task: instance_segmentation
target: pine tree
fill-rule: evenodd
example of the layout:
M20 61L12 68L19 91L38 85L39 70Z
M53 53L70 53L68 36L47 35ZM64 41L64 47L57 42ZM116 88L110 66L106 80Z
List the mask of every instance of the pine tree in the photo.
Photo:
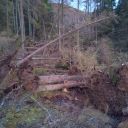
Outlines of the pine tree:
M115 6L115 0L94 0L94 2L96 6L95 8L97 13L99 14L100 13L105 12L103 11L108 12L114 11L113 10Z
M114 47L115 47L122 51L127 51L128 49L128 35L127 37L128 29L128 1L126 0L119 0L119 1L118 5L116 9L116 13L118 17L118 22L115 22L114 25L114 29L115 29L113 33L112 37L114 40Z

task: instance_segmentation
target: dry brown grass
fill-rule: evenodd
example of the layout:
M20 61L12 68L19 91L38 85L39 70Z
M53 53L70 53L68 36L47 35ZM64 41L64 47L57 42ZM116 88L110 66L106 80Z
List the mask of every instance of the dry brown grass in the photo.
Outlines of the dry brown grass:
M9 38L0 36L0 56L8 55L15 51L15 50L17 46L15 45L17 45L15 41L15 39L11 38L7 37Z
M63 60L62 58L63 63L69 62L71 66L72 65L78 66L77 67L78 69L82 71L86 71L86 72L88 71L89 72L93 70L95 66L96 66L98 65L97 60L96 52L93 52L90 50L89 49L85 51L80 51L76 49L77 48L71 49L63 48L61 51L62 56Z
M98 47L97 45L98 53L97 51L98 57L98 62L101 64L105 64L103 65L110 66L113 62L113 50L111 44L112 44L110 39L106 38L101 39L98 43Z
M97 65L97 61L96 54L94 53L90 53L90 51L86 50L88 51L82 52L80 51L74 52L74 58L75 58L78 69L80 69L82 71L92 71L92 68L93 70L96 65Z

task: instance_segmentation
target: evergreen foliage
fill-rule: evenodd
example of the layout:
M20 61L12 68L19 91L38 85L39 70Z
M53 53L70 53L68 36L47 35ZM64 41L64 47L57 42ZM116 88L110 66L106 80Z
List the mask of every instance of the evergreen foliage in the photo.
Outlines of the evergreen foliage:
M44 19L44 17L48 16L51 10L51 7L48 1L49 0L22 0L22 6L21 7L20 7L20 0L1 0L0 3L0 31L8 31L13 33L14 34L20 35L21 31L21 22L22 18L24 22L25 36L31 36L29 37L35 36L38 29L40 32L39 28L42 29L42 23ZM23 9L23 17L21 17L21 8ZM47 18L47 22L49 22L48 20Z
M114 23L114 27L115 29L113 34L112 37L114 39L113 43L114 41L114 46L118 49L122 51L125 51L125 53L128 49L128 35L127 37L128 29L128 1L126 0L119 0L119 3L116 9L116 13L118 17L118 20L116 21L119 21Z

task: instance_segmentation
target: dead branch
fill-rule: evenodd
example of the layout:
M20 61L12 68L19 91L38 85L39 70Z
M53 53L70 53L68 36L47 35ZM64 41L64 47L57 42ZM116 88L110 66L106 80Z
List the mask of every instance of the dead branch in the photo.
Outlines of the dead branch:
M56 38L43 46L39 48L30 54L20 61L18 62L16 66L19 66L28 60L34 55L38 53L43 50L43 49L56 42L59 40L64 38L68 36L77 31L86 26L89 26L94 24L105 20L110 18L111 17L107 17L100 19L90 23L86 24L85 23L77 28L68 32L67 33L62 35L62 36Z

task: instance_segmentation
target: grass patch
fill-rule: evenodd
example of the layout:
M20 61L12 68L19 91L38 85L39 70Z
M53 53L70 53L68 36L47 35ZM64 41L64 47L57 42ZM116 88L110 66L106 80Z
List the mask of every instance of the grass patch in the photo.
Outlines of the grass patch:
M20 124L24 124L24 123L28 125L30 125L35 122L36 122L43 116L45 116L40 108L34 107L24 107L22 110L18 111L17 112L15 108L12 108L8 110L7 111L5 119L5 123L6 121L5 126L7 128L15 128Z
M55 68L66 70L70 69L69 68L69 64L65 62L60 62L62 61L58 62L55 66Z
M108 73L110 78L113 85L116 86L119 80L119 77L117 73L118 67L116 66L111 66L110 68L109 66Z
M41 67L37 67L33 69L33 73L37 75L44 75L46 72L47 71L43 68Z

